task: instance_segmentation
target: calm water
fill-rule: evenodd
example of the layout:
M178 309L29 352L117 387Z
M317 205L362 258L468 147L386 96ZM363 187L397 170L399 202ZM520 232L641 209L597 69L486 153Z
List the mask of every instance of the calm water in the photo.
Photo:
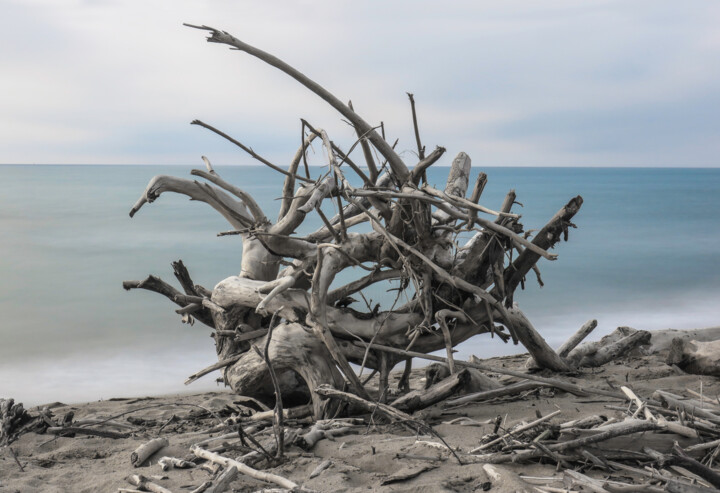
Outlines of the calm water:
M182 325L172 303L157 294L141 291L124 292L121 281L144 278L149 272L174 282L170 262L182 258L196 282L208 287L239 271L241 249L238 237L216 237L217 232L230 229L221 217L208 207L179 196L164 195L153 204L147 205L131 220L127 213L153 174L189 176L190 166L0 166L0 381L0 397L13 397L29 405L58 400L70 402L119 396L183 391L186 376L216 360L208 327ZM526 228L539 228L571 197L580 193L585 200L568 243L558 245L559 260L539 262L546 286L541 289L532 278L515 298L550 344L557 345L589 318L599 319L598 333L608 333L621 324L643 329L686 328L720 325L720 169L491 168L481 203L497 209L508 189L516 188ZM276 173L260 167L237 167L218 170L224 178L252 193L270 217L275 217L281 185ZM520 351L520 347L506 346L483 335L462 345L460 357L473 353L481 357ZM429 181L443 187L447 169L432 169ZM215 388L212 375L190 386L191 391Z

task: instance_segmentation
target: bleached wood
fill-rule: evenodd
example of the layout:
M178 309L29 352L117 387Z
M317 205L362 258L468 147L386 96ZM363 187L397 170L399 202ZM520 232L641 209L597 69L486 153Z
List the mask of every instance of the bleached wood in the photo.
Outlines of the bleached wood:
M272 483L291 490L298 488L297 484L290 480L277 475L254 469L242 463L198 447L193 447L191 450L193 454L200 458L209 460L224 467L234 466L241 473L261 481Z
M168 446L169 442L165 437L160 437L149 441L138 447L131 455L131 462L134 467L140 467L151 456L161 449Z

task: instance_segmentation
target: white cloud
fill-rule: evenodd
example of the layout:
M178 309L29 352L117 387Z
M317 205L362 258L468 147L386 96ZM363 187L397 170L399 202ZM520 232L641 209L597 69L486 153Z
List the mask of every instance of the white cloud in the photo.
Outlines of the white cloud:
M596 114L623 114L639 109L717 96L720 79L720 43L715 33L720 11L715 5L698 2L686 6L671 2L552 1L541 4L521 2L353 2L343 1L295 2L156 0L145 1L0 1L4 14L0 24L0 40L6 48L0 54L0 123L6 131L0 162L118 162L187 162L200 153L215 153L223 159L246 160L214 136L186 127L194 117L219 125L263 153L281 158L292 153L299 139L299 117L304 117L349 140L352 134L330 108L286 76L246 55L203 42L203 32L181 27L182 22L214 25L288 61L344 99L351 98L369 122L385 121L392 135L401 137L400 149L414 149L405 90L416 93L425 145L444 144L452 154L462 149L493 163L622 165L625 161L658 163L658 152L642 143L652 139L641 138L631 150L598 149L591 131L575 134L571 125L555 125L553 120L575 113L600 126L603 122ZM713 123L697 120L674 148L661 151L679 160L690 142L709 149ZM530 123L546 118L556 134L539 136ZM694 151L694 164L715 164L715 152ZM45 147L26 137L33 126L48 136ZM510 123L518 130L508 134L503 128ZM597 128L598 132L612 134L612 128Z

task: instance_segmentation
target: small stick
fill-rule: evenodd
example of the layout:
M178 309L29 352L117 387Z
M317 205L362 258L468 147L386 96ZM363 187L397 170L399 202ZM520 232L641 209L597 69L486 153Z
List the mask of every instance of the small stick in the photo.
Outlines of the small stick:
M376 182L378 177L378 171L374 160L372 154L371 150L366 137L362 135L361 131L356 126L355 128L357 136L360 140L361 147L363 152L370 175L369 178L373 186ZM348 102L348 107L354 111L354 109L351 102Z
M13 447L8 447L8 449L10 452L13 458L17 464L21 471L21 472L25 472L24 468L20 462L15 452L12 448Z
M60 436L63 436L67 434L80 434L117 439L130 437L130 433L121 433L95 429L91 428L73 427L49 427L46 431L47 433L56 434Z
M294 175L272 163L257 154L250 148L244 145L240 142L214 127L199 120L193 120L190 124L201 126L209 130L226 139L242 149L254 158L269 167L287 176L293 176L294 179L310 183L314 183L314 180L297 175Z
M238 361L242 357L242 353L222 360L215 363L203 369L188 377L188 378L184 383L185 385L189 385L203 376L208 374L216 370L221 369L234 363ZM253 332L247 334L253 334Z
M657 421L657 419L647 407L645 402L642 401L629 387L625 386L621 386L622 392L632 401L633 401L638 408L638 411L643 410L645 418L651 421Z
M454 450L446 443L444 439L433 430L432 427L417 421L407 414L386 404L379 403L373 403L367 400L352 394L335 389L325 384L315 389L315 392L322 396L341 400L350 403L359 405L374 414L377 411L392 420L406 422L414 424L419 429L426 429L442 441L444 445L454 456L460 465L464 464Z
M550 450L547 446L542 443L538 441L539 442L534 442L530 445L541 451L547 456L556 462L559 466L567 469L572 468L567 462L554 452Z
M583 387L557 379L547 378L532 374L524 373L504 368L487 366L487 365L458 360L454 363L461 366L465 366L488 372L504 374L529 380L540 382L577 395L597 394L618 399L624 399L625 397L622 393L589 387ZM402 355L408 357L413 357L446 363L447 365L447 359L439 356L417 352L404 350L388 346L375 344L374 349ZM460 399L456 399L451 403L458 403Z
M284 432L283 411L282 398L278 379L270 360L269 355L269 348L272 336L274 322L277 315L284 307L280 307L273 315L270 322L266 339L264 354L260 351L258 347L253 345L254 350L263 358L268 367L275 393L274 424L277 446L276 459L282 459L284 452Z
M212 481L206 481L196 488L189 493L201 493L205 492L208 488L212 486Z
M231 465L230 467L226 468L224 472L219 476L212 486L208 489L208 493L221 493L227 490L229 486L237 477L239 473L237 467Z
M510 431L501 436L496 439L486 443L470 451L470 453L476 453L480 451L484 450L514 435L525 431L531 429L561 413L561 410L557 410L545 416L525 425L518 428Z
M320 475L322 472L333 464L331 460L330 461L329 459L324 461L320 464L312 471L308 477L308 479L311 479Z

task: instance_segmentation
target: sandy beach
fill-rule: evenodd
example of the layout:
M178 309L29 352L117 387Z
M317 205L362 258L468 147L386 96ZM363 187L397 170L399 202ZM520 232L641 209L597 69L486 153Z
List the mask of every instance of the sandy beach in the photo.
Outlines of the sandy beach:
M434 435L410 432L400 424L384 424L379 416L361 415L346 435L323 439L308 451L288 444L283 464L268 468L262 461L254 466L282 476L309 490L322 491L468 492L475 491L550 491L563 485L562 476L552 459L521 464L493 465L497 478L467 454L481 443L482 436L492 433L497 418L505 430L520 422L527 422L560 411L547 423L555 425L595 415L620 421L629 417L630 401L597 395L579 396L544 386L515 395L455 406L441 403L415 413L413 417L427 422L466 463L461 466ZM218 477L210 468L197 467L163 471L157 461L164 456L191 459L190 446L202 441L207 449L219 447L226 458L244 455L237 433L233 438L211 439L227 433L227 419L234 417L251 429L256 439L269 448L275 442L271 420L253 421L254 404L226 390L198 394L136 398L119 398L80 404L53 403L28 410L34 415L45 406L56 420L72 412L72 421L94 429L101 420L108 420L103 429L129 434L126 439L78 435L71 437L26 432L0 453L0 492L82 492L119 491L134 488L126 478L139 473L172 492L189 492ZM689 397L700 392L709 403L717 403L720 385L717 378L687 374L665 363L665 353L647 354L641 349L599 368L586 369L565 381L587 388L614 390L626 385L642 398L648 398L658 389ZM699 441L671 433L646 433L616 439L618 449L639 451L646 445L661 453L669 453L675 441L683 448ZM131 453L139 446L154 438L165 437L169 443L138 468L131 463ZM225 491L245 492L266 490L277 486L240 474ZM498 368L524 370L527 354L484 360L485 364ZM626 481L634 475L625 471L609 472L586 466L583 473L591 477ZM287 420L287 430L306 433L313 421L309 417ZM413 370L411 388L422 388L425 373L423 368ZM518 378L492 374L488 375L506 386ZM392 374L391 387L395 387L400 374Z

